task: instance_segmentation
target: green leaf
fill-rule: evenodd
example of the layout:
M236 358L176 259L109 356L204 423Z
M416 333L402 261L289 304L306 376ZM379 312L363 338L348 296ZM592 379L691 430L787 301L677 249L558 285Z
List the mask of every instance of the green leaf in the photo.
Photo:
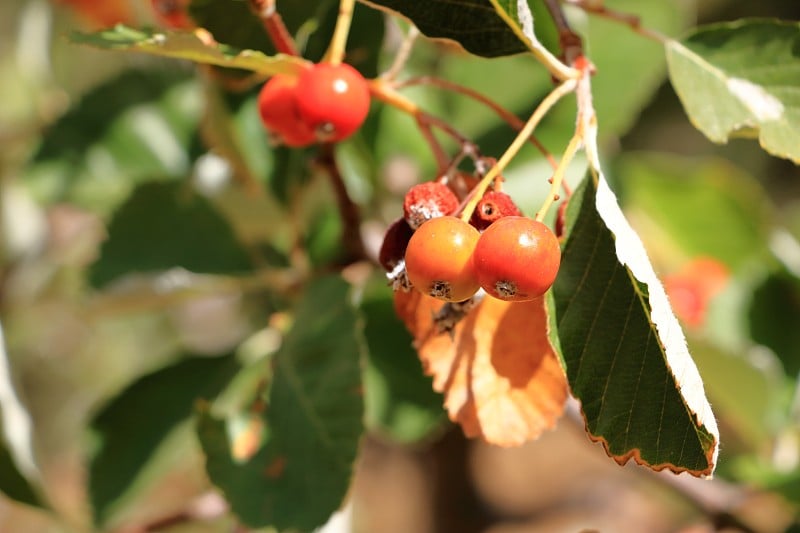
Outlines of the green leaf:
M773 209L759 183L751 176L724 160L713 158L681 158L672 154L640 153L623 155L614 161L614 176L621 187L621 194L626 211L635 222L646 242L651 243L653 251L661 264L672 262L671 268L679 267L682 261L701 255L715 257L735 269L754 260L762 260L768 252L769 233L773 220Z
M795 379L800 373L800 358L797 351L800 346L800 281L784 269L774 272L770 272L753 291L748 311L749 327L752 340L769 348L778 356L787 375Z
M234 512L246 523L254 527L273 526L281 530L290 528L308 531L324 523L340 505L348 488L363 426L363 398L361 378L362 343L358 316L349 302L349 286L338 277L326 277L313 282L307 289L294 314L294 324L274 358L272 382L265 413L266 436L261 448L251 458L236 460L232 455L225 421L215 419L205 410L199 414L197 431L207 458L207 471L212 482L224 492Z
M99 448L91 461L89 487L96 523L103 523L114 509L114 505L127 491L159 447L177 426L190 418L196 401L200 399L210 399L219 394L240 368L234 354L219 357L187 356L184 360L140 378L108 403L92 420L91 429L99 440Z
M33 487L27 479L20 471L9 450L4 444L0 443L0 491L5 496L17 502L32 506L45 508L44 504Z
M702 339L692 338L690 344L694 358L702 374L706 376L705 384L710 399L714 404L716 413L729 431L726 449L726 457L736 449L732 435L749 451L768 449L772 444L778 428L785 424L786 414L784 377L777 364L766 364L767 356L754 348L742 353L731 353Z
M232 2L228 0L193 0L190 7L191 15L198 25L210 31L218 41L240 48L264 51L268 53L275 53L275 49L259 20L250 9L247 2ZM338 12L338 0L296 0L279 5L280 15L290 34L295 37L303 57L317 63L323 56L327 49L334 31ZM374 77L377 73L377 67L384 31L384 22L381 13L357 3L354 10L353 22L347 44L347 62L357 68L367 77Z
M522 12L518 11L519 2L480 0L436 0L421 2L409 2L401 0L368 0L367 4L385 8L399 13L413 22L427 37L448 39L458 42L468 51L474 54L486 57L495 57L520 53L530 51L523 32L523 28L533 33L533 17L526 3Z
M204 42L197 32L188 32L133 29L120 24L113 28L89 34L73 33L71 37L73 42L102 49L140 52L158 56L189 60L193 62L246 70L268 75L281 73L294 74L304 65L304 59L283 55L269 56L257 50L240 50L224 44Z
M626 132L639 117L642 109L649 104L656 90L665 80L667 69L663 46L631 31L622 31L618 22L595 16L586 17L582 12L580 17L575 17L575 29L583 34L586 54L598 69L592 80L593 103L597 112L601 139ZM643 2L639 0L606 0L603 5L622 13L635 13L644 27L670 36L683 31L696 14L683 2ZM624 61L619 57L624 49ZM567 118L566 123L572 124Z
M192 155L189 148L195 135L202 108L198 86L185 73L178 70L150 69L128 71L93 89L48 129L26 170L25 182L43 202L69 201L101 212L119 203L130 191L134 183L170 176L185 176L189 172Z
M361 311L365 321L365 334L370 356L365 378L367 421L374 428L389 435L395 442L415 442L429 436L444 421L443 398L433 390L431 378L424 375L419 358L413 347L413 339L395 312L392 291L383 278L378 286L371 288L361 304Z
M724 143L734 134L757 135L762 147L771 154L800 163L800 96L796 89L800 82L800 58L796 52L800 41L800 24L769 20L741 20L735 22L710 25L699 29L681 41L669 41L666 46L667 56L672 83L693 124L713 142Z
M172 182L164 183L153 182L140 186L115 214L108 227L108 238L101 247L100 257L91 265L89 273L91 284L100 287L125 274L134 272L151 273L178 267L197 273L230 274L246 272L251 266L250 259L227 222L207 199L199 195L185 184Z
M554 297L560 343L572 393L580 400L590 437L603 443L610 456L621 464L631 459L655 469L667 468L677 472L686 471L695 475L711 475L715 465L718 441L716 424L704 394L702 382L689 354L680 326L671 311L663 288L656 278L641 242L623 217L615 198L602 177L595 179L589 176L571 197L567 214L569 234L564 246L561 268L554 287Z

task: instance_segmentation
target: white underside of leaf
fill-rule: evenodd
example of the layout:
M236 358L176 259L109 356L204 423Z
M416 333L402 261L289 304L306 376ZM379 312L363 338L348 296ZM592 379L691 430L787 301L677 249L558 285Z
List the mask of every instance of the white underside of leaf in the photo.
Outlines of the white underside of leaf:
M782 102L772 95L762 87L742 78L731 77L727 79L727 88L752 114L760 122L765 122L777 120L783 117L784 110L784 106Z
M19 470L29 479L40 479L39 472L33 455L32 432L32 421L30 415L20 401L13 383L9 362L6 350L2 326L0 322L0 410L2 417L3 433L10 452Z
M655 272L642 242L625 217L613 192L610 188L602 172L597 147L597 121L586 120L584 140L588 159L598 179L596 199L596 210L607 227L614 235L616 256L621 264L625 265L637 281L646 284L649 293L650 319L655 326L666 355L667 365L671 370L686 405L695 416L698 424L703 426L713 435L715 442L712 458L712 468L717 464L719 433L716 421L706 396L702 380L695 364L690 355L683 331L671 308L664 287ZM591 99L590 93L583 96Z

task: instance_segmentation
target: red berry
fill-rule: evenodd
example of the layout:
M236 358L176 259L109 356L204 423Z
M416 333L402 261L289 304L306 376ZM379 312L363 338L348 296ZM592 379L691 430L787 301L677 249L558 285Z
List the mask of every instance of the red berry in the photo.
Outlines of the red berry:
M708 307L712 299L724 289L730 279L730 273L727 267L717 259L709 257L698 257L689 262L676 272L664 277L664 286L675 314L688 326L695 327L701 327L705 322Z
M479 237L478 230L455 216L445 216L432 219L426 222L415 231L408 244L405 255L406 272L412 285L421 292L442 300L456 302L467 300L478 290L479 286L473 267L472 254Z
M459 201L453 192L445 185L439 182L426 182L412 186L404 197L403 211L405 220L412 229L417 229L425 222L431 219L455 213L459 206Z
M477 229L482 230L486 228L495 221L503 217L510 216L521 216L522 214L509 195L500 191L487 191L476 206L470 221Z
M297 95L298 108L301 117L320 139L330 142L340 141L352 135L363 123L368 113L370 104L370 93L365 79L354 67L345 64L318 63L300 74Z
M265 83L260 92L258 99L258 105L260 114L265 127L277 136L282 143L292 147L298 147L307 146L314 143L316 139L313 131L300 116L297 104L297 96L298 78L284 75L276 74Z
M524 301L536 299L546 292L554 282L560 265L560 247L556 236L546 225L529 218L517 216L508 216L500 219L489 226L481 235L476 245L473 257L475 273L480 285L489 294L499 299L511 301Z

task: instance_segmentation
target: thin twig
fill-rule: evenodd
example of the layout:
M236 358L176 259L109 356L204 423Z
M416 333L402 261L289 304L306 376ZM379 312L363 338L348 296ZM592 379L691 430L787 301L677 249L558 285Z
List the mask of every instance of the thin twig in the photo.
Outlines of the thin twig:
M579 8L586 12L620 23L629 27L635 32L649 39L653 40L662 44L670 40L668 37L658 31L642 26L640 17L606 8L602 3L593 2L589 2L585 0L561 0L564 2Z
M462 148L466 145L474 145L467 137L454 128L447 122L438 117L429 114L424 111L415 103L395 90L390 83L380 78L369 81L370 92L376 98L412 116L416 121L437 159L440 169L448 167L448 162L442 166L442 161L447 161L447 157L442 155L441 147L430 132L431 127L437 128L455 140Z
M448 80L431 76L419 76L395 84L395 87L400 88L423 84L435 86L461 94L474 100L489 108L510 126L517 131L521 131L525 124L525 122L496 102L477 91ZM531 136L529 140L542 154L554 170L558 167L558 163L553 156L535 136Z
M461 219L468 222L474 210L486 190L495 178L499 176L528 139L536 127L551 108L565 95L575 90L577 83L577 79L571 78L561 83L547 95L537 107L523 128L501 157L487 173L473 190L470 197L461 214Z
M338 206L343 225L343 233L342 238L346 256L344 263L349 264L367 258L360 231L361 218L358 207L350 197L337 163L333 144L322 144L316 163L323 169L329 177L336 196Z
M567 64L572 66L576 58L583 55L583 48L582 41L579 35L572 30L558 0L545 0L545 3L557 28L559 36L559 45L561 49L562 57Z
M275 0L249 0L252 11L258 16L262 23L264 28L276 49L280 53L295 56L300 55L293 39L276 8Z
M333 35L332 35L329 47L325 55L324 61L336 65L342 62L345 56L346 44L350 29L355 5L355 0L340 0L338 15Z
M386 81L390 81L394 80L404 67L409 57L415 42L420 33L417 27L412 25L405 37L394 58L392 65L384 72L379 76Z

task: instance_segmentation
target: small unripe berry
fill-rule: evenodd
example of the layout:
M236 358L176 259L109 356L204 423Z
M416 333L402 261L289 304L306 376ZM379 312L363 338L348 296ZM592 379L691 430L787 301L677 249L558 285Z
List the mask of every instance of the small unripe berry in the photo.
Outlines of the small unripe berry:
M453 192L443 183L432 181L418 184L411 187L404 197L403 210L405 219L412 229L417 229L424 223L431 219L455 213L459 206L459 201Z
M482 230L500 218L508 216L522 216L521 212L508 194L500 191L487 191L478 203L473 213L470 221L477 229Z

